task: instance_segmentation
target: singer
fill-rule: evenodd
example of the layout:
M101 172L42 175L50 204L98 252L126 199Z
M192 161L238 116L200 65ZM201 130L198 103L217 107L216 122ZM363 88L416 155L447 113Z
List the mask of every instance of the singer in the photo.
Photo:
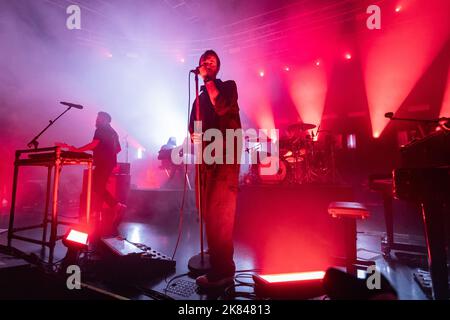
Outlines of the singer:
M93 151L94 168L92 184L93 196L93 211L98 218L104 202L114 211L113 223L114 230L116 229L120 221L126 206L118 201L114 196L110 194L106 188L107 183L110 176L117 164L117 155L121 150L119 139L117 134L110 124L112 119L108 113L104 112L99 112L96 119L96 130L92 141L84 146L77 148L73 146L68 146L68 151L78 152Z
M202 193L201 204L203 212L208 246L208 252L210 256L211 271L205 275L198 277L195 282L202 288L210 288L221 287L234 283L235 264L233 258L234 249L233 244L233 231L238 188L238 182L240 166L237 160L241 155L241 151L236 140L231 149L223 140L224 152L233 152L234 160L232 164L215 163L211 164L202 164L200 182ZM224 82L216 78L220 68L220 60L216 52L212 50L208 50L200 56L199 66L196 70L204 82L199 96L200 114L200 120L204 131L214 128L220 130L224 138L227 129L241 129L241 123L239 114L237 86L235 82L231 80ZM193 143L202 143L202 133L194 132L194 123L196 115L194 102L190 118L189 129Z

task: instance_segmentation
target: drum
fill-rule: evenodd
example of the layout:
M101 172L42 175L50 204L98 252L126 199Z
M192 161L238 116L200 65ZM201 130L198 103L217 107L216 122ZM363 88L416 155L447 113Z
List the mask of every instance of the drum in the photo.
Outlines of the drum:
M267 184L280 184L286 182L288 175L289 171L289 167L287 163L284 159L280 159L277 157L272 156L268 156L256 165L257 171L257 178L260 183Z

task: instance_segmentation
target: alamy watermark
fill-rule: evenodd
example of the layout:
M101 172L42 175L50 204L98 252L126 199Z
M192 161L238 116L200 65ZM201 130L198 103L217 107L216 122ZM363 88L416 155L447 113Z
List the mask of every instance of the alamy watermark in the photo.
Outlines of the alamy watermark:
M279 169L279 129L257 129L250 128L245 130L241 129L226 129L224 134L220 130L213 128L202 131L202 121L195 121L194 126L194 134L200 139L193 142L189 140L179 147L172 149L171 156L172 162L177 165L182 164L254 164L258 163L261 164L261 175L272 175L277 173ZM260 149L265 149L270 156L262 157L258 158L258 152L250 152L248 147L244 149L248 141L257 143ZM191 158L185 157L193 148L195 157Z
M67 7L66 12L69 15L66 20L66 25L67 29L72 30L81 30L81 8L77 5L74 4Z
M80 290L81 288L81 270L79 266L77 265L69 265L66 270L66 274L70 274L69 275L66 281L66 285L69 290L75 290L73 289Z
M376 265L372 265L367 267L366 273L369 275L366 280L366 285L369 290L381 290L381 273L376 269Z
M80 6L75 4L70 4L66 9L66 13L68 16L66 20L66 28L70 30L81 30L81 10ZM369 5L366 10L366 13L371 15L366 19L366 25L369 30L377 30L381 29L381 8L377 5Z

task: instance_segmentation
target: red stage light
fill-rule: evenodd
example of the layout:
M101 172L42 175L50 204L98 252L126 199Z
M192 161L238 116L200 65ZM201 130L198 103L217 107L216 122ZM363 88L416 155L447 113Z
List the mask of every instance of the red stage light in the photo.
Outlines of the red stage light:
M399 13L401 11L402 7L403 6L399 5L395 8L395 12Z
M285 66L284 69L286 72L290 71L290 68L287 66Z
M325 103L328 84L327 81L327 76L325 68L318 68L312 65L305 67L298 68L289 73L289 81L288 85L290 94L293 101L302 121L306 123L320 124Z
M86 246L88 241L88 234L83 232L78 231L73 229L71 229L68 234L65 240L70 241L76 244Z
M450 117L450 69L449 67L447 78L447 83L441 108L440 113L440 117Z
M413 21L409 23L399 23L396 15L385 15L383 19L383 32L374 32L361 25L358 33L359 51L364 79L373 135L377 139L390 121L383 115L388 112L396 112L403 103L420 78L427 70L448 39L449 22L448 15L450 5L449 1L409 1L407 11L397 3L405 20Z
M316 66L320 66L320 60L316 60L315 64Z
M348 135L347 136L347 148L350 149L356 149L356 135L354 134L350 134Z
M253 275L253 279L255 283L255 292L258 297L268 297L276 299L307 299L320 296L324 294L323 284L323 280L325 276L325 271L314 271L312 272L284 273L279 274L259 275Z
M345 59L348 60L349 60L353 57L352 56L350 53L346 53L345 55Z
M325 272L323 271L314 271L310 272L287 273L274 274L264 275L259 275L259 277L268 283L275 283L292 282L303 281L320 280L324 278Z

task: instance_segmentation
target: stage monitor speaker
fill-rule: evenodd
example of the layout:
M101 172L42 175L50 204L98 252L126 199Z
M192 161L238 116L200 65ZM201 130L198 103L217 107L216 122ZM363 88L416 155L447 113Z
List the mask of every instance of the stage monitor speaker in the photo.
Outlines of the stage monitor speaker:
M107 277L111 277L116 280L125 281L132 279L140 279L170 273L175 270L176 262L166 255L146 245L133 243L121 237L101 238L100 248L105 274Z

